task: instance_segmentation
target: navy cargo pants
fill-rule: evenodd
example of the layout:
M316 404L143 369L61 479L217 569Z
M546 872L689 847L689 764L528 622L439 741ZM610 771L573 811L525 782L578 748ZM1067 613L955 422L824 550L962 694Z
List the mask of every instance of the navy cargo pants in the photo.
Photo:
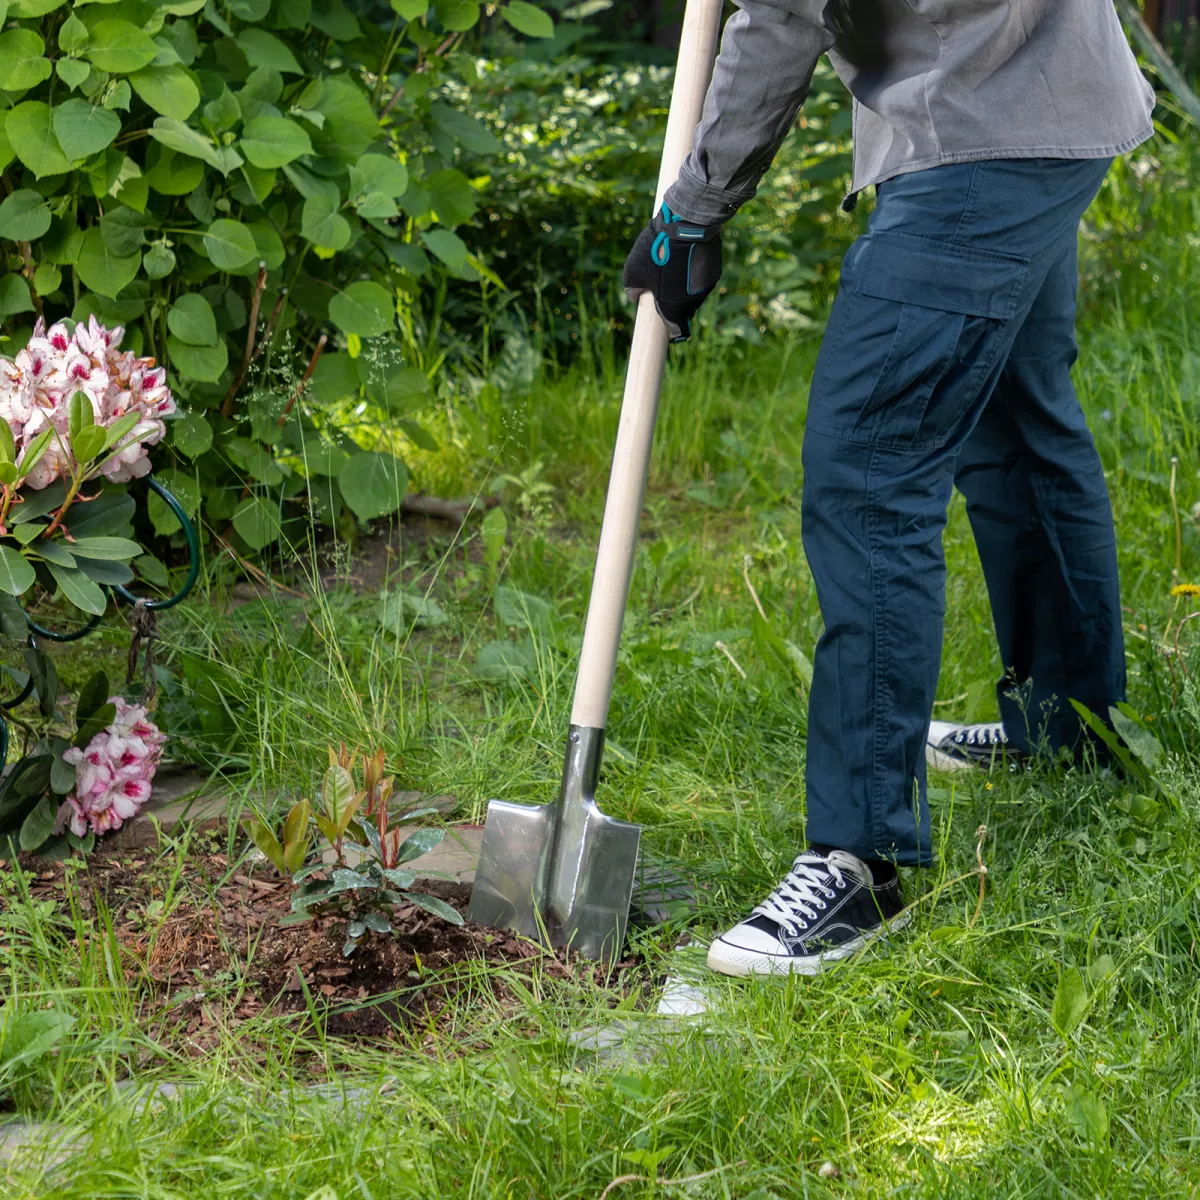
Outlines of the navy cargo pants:
M941 660L946 590L942 535L954 485L964 494L990 596L1005 678L997 687L1006 732L1019 749L1074 747L1081 736L1069 697L1102 714L1124 696L1125 672L1113 519L1101 465L1072 384L1079 220L1099 189L1111 161L1039 159L954 164L900 176L881 184L868 232L849 250L812 383L804 444L803 539L826 629L816 649L808 726L807 801L809 842L908 864L931 861L924 750Z

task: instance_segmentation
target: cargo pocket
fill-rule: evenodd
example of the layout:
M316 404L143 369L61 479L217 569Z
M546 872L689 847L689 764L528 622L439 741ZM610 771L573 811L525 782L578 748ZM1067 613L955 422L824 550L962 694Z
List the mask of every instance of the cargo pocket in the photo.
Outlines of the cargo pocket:
M872 381L868 395L853 404L856 415L843 436L888 448L921 450L938 447L951 437L989 383L1029 272L1029 260L957 246L912 235L892 233L868 236L855 262L853 315L876 362L855 369L860 399L867 379ZM842 356L855 354L855 331L851 326L841 347Z

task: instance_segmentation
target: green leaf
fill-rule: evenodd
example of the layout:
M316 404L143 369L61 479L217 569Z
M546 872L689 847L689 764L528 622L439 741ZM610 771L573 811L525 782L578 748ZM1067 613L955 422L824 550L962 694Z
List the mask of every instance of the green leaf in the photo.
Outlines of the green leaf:
M141 263L141 255L137 253L127 256L115 254L107 244L99 227L94 226L86 231L76 264L76 269L80 278L89 289L101 296L115 298L136 276Z
M442 0L437 7L438 19L446 30L452 32L464 32L471 29L478 23L480 14L480 5L472 0Z
M7 15L9 19L26 19L40 17L61 7L65 0L12 0L8 7Z
M252 549L260 550L277 540L282 531L277 508L268 504L258 496L250 496L241 502L235 510L232 517L233 526L239 535Z
M1067 967L1062 972L1058 982L1051 1012L1052 1023L1057 1032L1065 1039L1079 1024L1088 1010L1088 997L1082 973L1075 967Z
M362 451L352 456L337 476L343 500L360 520L367 521L395 511L399 506L407 488L408 474L404 463L390 454Z
M255 845L281 874L287 874L283 849L273 832L257 817L250 817L242 821L243 828L253 841Z
M29 852L35 851L39 847L53 834L60 805L58 801L48 796L44 796L22 822L19 835L19 843L22 850Z
M70 602L85 612L95 615L103 615L107 607L107 597L102 589L77 568L66 568L53 563L48 563L48 567L64 597Z
M51 765L51 771L50 786L57 795L65 795L74 790L77 780L77 773L74 765L66 762L60 757L56 756Z
M26 616L15 598L4 592L0 592L0 634L7 638L24 641L28 633Z
M537 669L536 652L532 642L528 640L517 643L504 639L485 644L477 653L474 673L476 677L490 682L503 683L530 677Z
M1102 1099L1093 1092L1077 1084L1072 1084L1064 1093L1065 1109L1068 1119L1079 1135L1096 1143L1108 1144L1110 1125L1108 1113Z
M121 491L105 490L92 500L84 501L77 500L69 511L66 524L69 533L76 538L95 536L120 535L128 531L136 508L133 497Z
M142 261L143 271L149 279L156 280L164 278L172 273L175 269L177 260L173 251L162 242L156 242L144 255Z
M406 165L393 158L374 153L365 155L349 168L349 175L352 192L356 195L379 193L394 199L403 195L409 185L409 175Z
M150 220L143 214L122 204L109 206L100 220L100 227L106 245L113 254L126 257L139 254L142 246L145 242L145 230Z
M550 16L541 9L525 0L509 0L508 4L500 8L500 13L509 24L519 32L533 38L552 38L554 34L554 23Z
M5 317L35 311L28 284L24 277L16 274L9 274L0 278L0 317Z
M58 695L58 678L54 662L45 652L38 648L28 647L24 652L24 657L38 697L40 713L49 719L54 716ZM48 784L50 763L48 755L44 764L39 763L39 772L43 764L45 771L45 782L41 782L35 777L26 777L22 779L22 788L28 796L42 790Z
M317 194L307 198L302 211L301 232L304 237L315 245L333 250L340 250L348 244L352 232L349 223L338 211L339 204L324 194Z
M507 539L507 520L503 508L497 507L488 512L481 524L481 535L484 545L484 560L493 571L498 567Z
M31 241L41 237L49 229L51 221L51 211L44 198L37 192L31 189L20 189L11 193L0 205L0 237L15 241Z
M506 627L526 630L541 635L550 634L555 618L554 606L544 599L508 586L501 586L496 589L494 605L497 620Z
M345 334L355 334L361 337L375 337L387 332L394 327L395 315L393 297L384 287L372 281L359 281L350 285L329 302L329 317Z
M407 21L416 20L425 15L429 6L429 0L390 0L392 9L403 19Z
M304 74L303 70L286 43L277 37L261 29L241 29L237 36L237 43L252 68L266 68L284 74Z
M43 455L56 433L53 428L45 430L22 450L18 467L18 473L21 478L30 472ZM43 490L41 495L25 502L12 519L13 525L29 519L36 512L39 501L43 504L50 503L50 507L55 507L63 501L61 497L55 502L50 502L47 493L51 493L54 484ZM49 511L48 507L40 511Z
M342 0L312 0L310 19L313 26L336 41L350 41L360 36L361 29L356 19Z
M168 352L172 369L182 378L202 382L217 382L228 365L228 350L225 342L221 339L212 347L193 346L171 335L168 339Z
M255 260L257 252L253 236L245 225L238 221L229 219L219 219L211 224L203 237L204 250L218 270L235 271Z
M89 42L84 52L86 57L97 67L111 74L129 74L149 65L158 53L158 48L150 36L137 26L128 21L119 19L109 19L98 22L92 29Z
M414 367L402 367L388 372L381 378L368 377L366 384L367 393L372 402L384 406L393 416L405 413L422 406L431 389L430 380L424 371Z
M23 28L15 28L0 34L0 89L12 92L20 92L33 87L49 78L53 70L50 62L45 56L45 42L36 32Z
M93 714L110 701L111 685L107 673L101 669L93 673L81 688L77 702L75 715L76 729Z
M396 860L398 866L427 854L443 842L445 835L445 830L436 828L415 829L401 844Z
M348 771L340 765L333 765L328 768L323 776L321 792L323 810L326 817L337 827L344 827L342 822L349 823L347 815L354 796L354 787L353 780Z
M318 111L324 118L324 125L311 135L315 153L335 160L347 166L354 165L380 136L379 120L367 96L359 85L347 76L328 76L313 82L303 91L297 107Z
M158 117L149 131L150 136L162 145L180 154L205 161L222 173L226 173L224 158L212 141L179 121L168 117ZM151 186L165 194L178 195L193 190L200 181L198 176L193 183L189 178L190 187L183 187L183 180L179 182L180 191L167 190L152 180Z
M115 720L116 712L114 703L106 702L91 712L84 720L77 722L77 728L73 743L78 747L86 747L96 735L105 730Z
M171 425L173 445L183 454L193 460L211 448L213 438L213 430L207 419L198 413L188 411Z
M498 151L502 146L494 135L479 121L470 115L441 102L434 102L431 106L431 114L436 126L465 149L473 153L488 154Z
M181 341L198 346L214 346L219 338L214 313L207 300L197 293L186 293L177 299L167 315L168 328Z
M378 621L386 629L399 636L407 633L410 627L425 628L448 624L449 618L443 609L430 597L417 593L385 590L381 592L375 610Z
M52 112L53 130L64 153L72 161L88 158L109 146L121 130L121 121L117 114L105 108L95 107L83 99L73 98L55 106Z
M1161 743L1147 728L1134 709L1128 703L1123 702L1109 709L1109 716L1117 732L1141 762L1151 771L1161 766L1165 758L1165 753Z
M9 111L5 123L7 138L17 158L39 178L55 174L67 174L72 165L59 145L51 124L51 111L48 105L40 101L25 101Z
M459 236L450 230L442 229L435 229L421 233L421 240L434 255L454 271L459 271L467 264L468 248Z
M464 924L464 919L458 912L445 902L436 897L416 892L409 892L405 894L408 901L453 925L460 925Z
M46 561L68 568L73 568L77 565L74 557L63 543L45 540L38 540L29 544L28 553L39 556Z
M77 438L81 431L94 425L94 413L91 401L86 394L81 391L76 391L72 396L68 405L68 432L71 439Z
M337 868L332 873L332 886L330 892L334 894L349 890L371 889L379 887L378 881L367 874L347 868Z
M142 548L137 542L124 538L108 536L78 538L70 544L70 551L78 558L89 558L107 560L129 561L142 553Z
M87 465L96 459L105 449L106 431L101 427L92 426L81 431L79 435L73 439L71 448L77 462L82 465Z
M256 117L244 126L240 146L242 152L250 163L263 169L280 167L302 156L313 154L312 146L308 135L300 125L293 121L280 117L265 115Z
M89 42L90 34L87 26L76 14L70 14L59 28L57 38L59 51L69 55L81 49Z
M36 577L32 567L19 552L7 546L0 545L0 590L14 596L22 595L35 581Z
M92 69L88 64L74 59L60 58L55 65L55 70L59 77L71 90L81 86L90 77Z
M181 121L186 120L199 105L201 97L193 77L178 63L159 66L150 66L132 74L129 79L133 89L148 107L166 117Z
M47 263L42 263L36 268L33 279L33 286L36 293L40 296L48 296L57 291L61 285L62 279L62 272L57 266Z

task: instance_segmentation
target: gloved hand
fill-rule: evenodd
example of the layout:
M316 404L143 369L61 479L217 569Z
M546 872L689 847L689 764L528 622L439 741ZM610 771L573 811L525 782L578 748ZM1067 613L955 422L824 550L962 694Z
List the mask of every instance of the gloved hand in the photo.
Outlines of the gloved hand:
M678 217L664 202L659 212L641 232L625 262L623 280L627 295L635 304L643 292L650 291L672 342L684 342L690 337L690 321L719 280L721 269L720 225L701 226Z

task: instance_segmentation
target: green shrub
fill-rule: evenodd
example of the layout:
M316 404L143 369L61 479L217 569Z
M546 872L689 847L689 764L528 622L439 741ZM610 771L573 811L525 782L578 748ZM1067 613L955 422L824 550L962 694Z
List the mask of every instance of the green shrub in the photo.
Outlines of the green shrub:
M76 0L0 0L8 20L0 38L0 148L5 198L0 205L0 243L7 273L0 277L0 310L15 350L27 339L33 317L86 319L129 326L125 346L165 363L173 390L190 411L172 427L182 466L169 481L189 511L199 510L219 529L257 550L275 541L310 479L318 515L333 521L346 512L364 521L394 510L405 490L407 473L386 442L361 448L346 436L330 439L297 394L304 363L315 367L311 387L318 402L354 398L394 417L407 418L427 401L438 357L415 363L403 352L362 353L363 343L415 328L412 312L423 288L445 274L471 282L489 274L455 231L478 211L475 160L499 148L482 123L446 101L449 81L474 79L476 54L485 43L514 47L514 36L552 36L552 19L526 0L516 0L485 15L473 0L351 0L174 0ZM165 506L151 507L159 533L176 527Z

